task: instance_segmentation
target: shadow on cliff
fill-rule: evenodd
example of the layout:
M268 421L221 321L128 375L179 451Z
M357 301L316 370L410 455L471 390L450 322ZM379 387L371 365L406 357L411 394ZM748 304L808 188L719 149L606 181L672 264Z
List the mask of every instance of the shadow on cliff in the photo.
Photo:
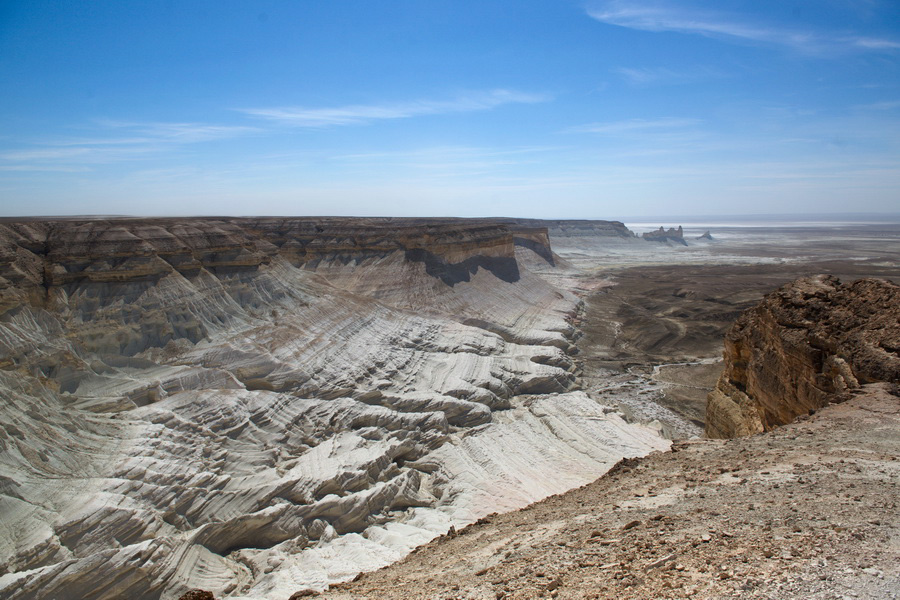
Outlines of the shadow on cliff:
M437 255L421 248L405 250L406 261L423 263L427 274L440 280L451 287L458 283L470 281L472 276L481 268L485 269L501 280L510 283L517 282L520 278L519 267L514 257L499 257L477 256L468 258L458 263L446 263Z
M552 251L548 245L540 243L530 239L514 236L513 241L515 246L521 247L532 251L543 259L552 266L556 266L555 260Z

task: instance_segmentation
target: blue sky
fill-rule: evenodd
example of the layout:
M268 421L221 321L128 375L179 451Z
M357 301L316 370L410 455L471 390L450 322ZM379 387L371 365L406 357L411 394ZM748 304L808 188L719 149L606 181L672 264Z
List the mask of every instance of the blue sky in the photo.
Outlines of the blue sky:
M771 213L900 212L900 4L896 0L540 1L343 0L271 1L4 1L0 6L0 208L2 214L428 215L605 218L628 216Z

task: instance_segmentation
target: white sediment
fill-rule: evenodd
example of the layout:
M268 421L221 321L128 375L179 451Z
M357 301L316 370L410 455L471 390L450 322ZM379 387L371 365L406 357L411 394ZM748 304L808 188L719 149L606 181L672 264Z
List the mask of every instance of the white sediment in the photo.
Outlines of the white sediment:
M125 597L174 599L190 588L208 589L219 597L279 599L305 587L321 587L397 560L419 544L494 511L511 510L593 480L623 456L639 455L668 446L652 429L634 425L572 388L574 365L568 354L576 299L522 267L517 281L502 281L483 268L452 287L425 273L424 267L390 255L376 265L320 264L314 273L277 258L256 270L217 276L203 269L190 279L173 270L156 281L74 287L52 299L57 309L23 306L0 322L0 354L19 370L1 371L0 494L0 596L7 598L108 599Z

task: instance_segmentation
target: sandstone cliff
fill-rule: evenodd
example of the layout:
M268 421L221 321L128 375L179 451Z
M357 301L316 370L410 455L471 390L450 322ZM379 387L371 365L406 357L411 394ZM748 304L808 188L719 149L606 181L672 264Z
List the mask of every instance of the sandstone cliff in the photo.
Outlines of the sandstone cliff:
M881 381L900 382L900 287L886 280L864 279L845 285L833 276L819 276L795 281L770 294L757 306L744 312L725 337L725 369L714 391L709 394L706 417L706 435L715 438L742 436L769 430L844 397L862 384Z

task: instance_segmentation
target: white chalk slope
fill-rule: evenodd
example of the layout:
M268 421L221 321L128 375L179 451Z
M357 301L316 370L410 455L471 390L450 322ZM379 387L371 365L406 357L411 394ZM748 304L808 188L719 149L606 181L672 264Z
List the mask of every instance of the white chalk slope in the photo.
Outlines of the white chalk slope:
M498 510L511 510L594 479L621 457L639 455L668 445L651 430L628 423L573 388L575 366L568 355L576 300L521 267L518 281L502 281L483 268L466 281L446 285L397 253L371 265L320 264L316 273L277 259L255 270L218 275L202 270L190 279L174 271L157 281L71 287L44 309L26 306L7 312L0 324L0 423L0 597L57 599L176 598L190 587L211 590L219 597L279 600L304 587L321 587L393 561L434 536Z

